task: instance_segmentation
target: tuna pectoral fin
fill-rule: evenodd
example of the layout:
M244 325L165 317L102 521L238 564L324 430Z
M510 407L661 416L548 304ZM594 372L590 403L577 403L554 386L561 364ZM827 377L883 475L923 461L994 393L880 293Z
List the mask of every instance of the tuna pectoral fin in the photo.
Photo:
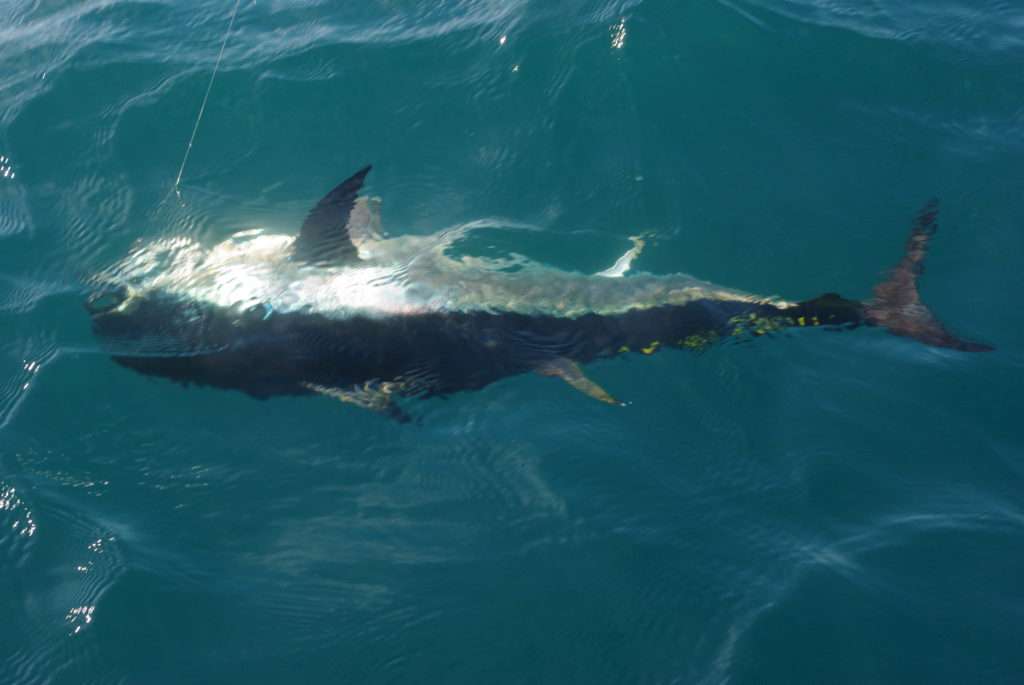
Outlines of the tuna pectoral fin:
M553 376L562 379L572 387L590 397L605 403L615 405L626 406L616 399L596 383L586 377L579 365L568 359L560 357L546 361L536 368L537 373L544 376Z
M398 407L394 400L397 387L391 383L367 383L361 386L354 386L348 389L342 389L311 383L302 383L303 387L315 393L369 410L396 420L401 423L406 423L411 420L408 414Z
M995 348L985 344L963 340L950 333L934 316L921 299L918 289L918 278L922 272L928 244L937 229L938 203L933 199L922 210L915 221L902 260L890 273L887 279L874 287L874 298L864 304L865 318L871 323L882 326L895 335L912 338L929 345L971 352L989 351Z

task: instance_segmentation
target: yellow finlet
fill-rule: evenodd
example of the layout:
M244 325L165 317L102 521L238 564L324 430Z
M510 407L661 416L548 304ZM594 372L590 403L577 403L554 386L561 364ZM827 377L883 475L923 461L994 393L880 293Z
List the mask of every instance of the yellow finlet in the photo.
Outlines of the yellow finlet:
M653 354L661 345L660 341L655 340L647 347L642 348L641 351L643 354L648 355Z

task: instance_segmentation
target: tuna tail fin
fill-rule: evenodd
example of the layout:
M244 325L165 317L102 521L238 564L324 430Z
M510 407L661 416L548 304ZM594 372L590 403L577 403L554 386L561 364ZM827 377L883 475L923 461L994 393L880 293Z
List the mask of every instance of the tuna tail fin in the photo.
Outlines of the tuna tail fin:
M985 344L961 339L949 332L921 300L918 288L918 279L923 271L923 264L929 242L937 229L938 202L933 199L926 204L916 219L906 245L905 254L897 266L889 272L888 277L873 288L873 298L864 304L865 318L869 323L885 327L891 334L911 338L932 346L970 352L990 351L995 348Z

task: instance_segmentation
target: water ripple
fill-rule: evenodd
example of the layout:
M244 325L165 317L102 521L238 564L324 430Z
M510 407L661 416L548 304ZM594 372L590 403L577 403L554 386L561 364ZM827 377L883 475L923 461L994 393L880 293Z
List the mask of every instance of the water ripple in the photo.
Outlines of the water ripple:
M101 252L112 235L125 227L133 203L133 191L128 179L123 177L105 178L87 175L76 180L73 185L61 193L56 212L61 218L62 229L60 239L64 245L73 246L77 257L76 262L84 264L97 263L101 261L93 256Z
M935 43L969 51L1019 54L1024 48L1024 11L1019 4L998 0L986 0L982 3L959 0L940 4L897 0L878 0L870 3L853 0L732 0L720 3L762 24L758 15L768 12L803 22L849 30L868 37L900 41Z
M89 519L80 505L67 499L42 472L31 473L47 463L53 457L29 445L6 455L9 462L28 472L35 505L28 510L15 487L0 484L0 525L12 515L22 522L14 533L25 540L40 540L39 544L20 550L18 564L23 572L17 579L20 602L17 606L22 630L8 644L13 649L0 664L0 670L11 675L9 682L28 684L51 679L63 672L76 670L98 659L97 644L87 636L95 623L103 619L103 599L122 575L126 566L117 538L113 533ZM5 534L0 540L0 550L8 557L14 548Z
M16 181L17 174L13 160L6 156L0 154L0 238L6 238L20 233L32 231L33 225L29 208L29 200L27 192L20 182Z
M18 495L16 488L0 480L0 555L4 560L4 565L10 568L20 568L24 566L31 551L32 539L38 528L31 510Z
M27 396L40 372L57 355L57 346L51 336L16 338L0 348L0 363L4 371L0 376L0 429L5 428Z

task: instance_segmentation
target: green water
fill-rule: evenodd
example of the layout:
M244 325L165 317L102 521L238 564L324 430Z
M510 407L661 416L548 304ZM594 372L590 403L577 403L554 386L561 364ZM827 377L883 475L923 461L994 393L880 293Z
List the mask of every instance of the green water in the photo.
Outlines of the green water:
M817 683L1020 682L1024 620L1024 442L1022 435L1024 192L1024 8L997 0L862 3L803 0L662 1L241 2L177 196L172 187L234 4L97 1L8 3L0 7L0 620L0 683L546 682ZM949 328L997 348L975 355L937 350L875 330L795 332L695 353L672 351L593 364L587 373L630 405L602 406L549 378L520 375L475 392L410 403L416 422L405 426L322 398L257 399L141 377L113 364L93 336L82 302L87 276L123 256L137 240L186 235L211 244L252 225L292 232L323 192L368 162L390 232L422 234L481 219L499 227L474 236L472 247L487 256L519 254L586 273L607 268L640 232L650 237L636 268L655 273L683 272L753 292L803 299L829 290L861 298L899 258L913 215L931 196L941 200L940 225L922 282L922 295Z

